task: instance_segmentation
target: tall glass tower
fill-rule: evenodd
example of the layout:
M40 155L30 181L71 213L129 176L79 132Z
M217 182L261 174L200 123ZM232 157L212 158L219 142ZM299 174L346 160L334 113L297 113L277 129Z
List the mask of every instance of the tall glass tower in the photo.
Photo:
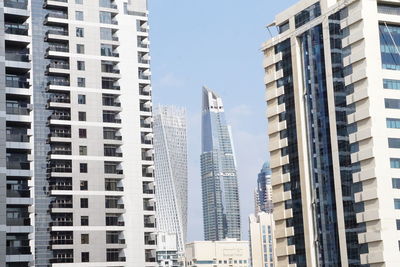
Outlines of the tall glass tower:
M202 123L202 143L201 166L202 186L203 208L204 232L205 240L221 240L227 238L235 238L240 239L241 234L240 227L240 212L236 165L230 129L226 122L222 100L216 93L206 88L203 88Z
M184 109L171 106L159 106L154 116L154 138L155 160L155 176L157 187L156 194L156 198L159 202L157 205L156 215L157 219L157 230L163 233L174 234L177 238L177 242L176 246L179 253L183 255L187 229L187 195L188 187L187 158L186 117Z

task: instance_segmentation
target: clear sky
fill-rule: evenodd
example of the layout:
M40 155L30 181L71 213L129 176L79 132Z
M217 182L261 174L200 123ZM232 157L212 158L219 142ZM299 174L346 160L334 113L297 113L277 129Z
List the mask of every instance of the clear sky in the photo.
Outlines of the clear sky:
M262 56L260 49L262 42L270 38L265 26L274 20L274 15L298 1L296 0L204 0L200 1L190 0L149 0L153 91L154 104L169 104L186 107L188 123L189 193L188 241L203 240L200 169L201 87L206 85L218 93L223 99L228 123L232 125L233 136L237 159L242 220L242 239L248 239L248 215L254 211L253 191L256 185L257 174L268 157L267 149L266 110L264 95Z

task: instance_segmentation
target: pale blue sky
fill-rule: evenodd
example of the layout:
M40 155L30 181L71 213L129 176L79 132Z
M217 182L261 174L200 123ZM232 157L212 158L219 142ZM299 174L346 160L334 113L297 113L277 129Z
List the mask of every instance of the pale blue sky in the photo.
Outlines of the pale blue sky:
M231 0L149 0L153 93L155 104L170 104L186 107L188 123L189 189L188 241L203 239L200 170L199 166L200 152L200 132L201 86L206 85L217 92L223 99L228 123L232 125L232 129L237 159L241 204L243 240L248 238L248 215L254 211L253 191L256 185L257 175L267 157L267 142L262 60L261 43L270 37L264 26L273 21L275 14L294 4L298 0L249 0L245 1Z

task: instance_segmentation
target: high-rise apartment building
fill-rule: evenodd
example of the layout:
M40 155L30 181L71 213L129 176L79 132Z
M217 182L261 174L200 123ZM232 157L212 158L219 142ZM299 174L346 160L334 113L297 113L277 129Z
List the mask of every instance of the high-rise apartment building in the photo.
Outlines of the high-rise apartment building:
M279 35L264 44L264 60L270 143L276 246L278 266L293 264L300 266L400 266L399 244L400 238L400 184L398 178L400 174L400 141L399 137L400 77L399 27L400 9L398 1L376 1L358 0L336 1L331 0L315 1L304 0L278 15L272 25L277 25Z
M201 166L202 192L203 209L204 231L205 240L222 240L226 238L233 238L240 239L241 235L240 222L240 212L238 186L235 158L230 128L227 124L224 111L222 100L216 93L206 88L203 88L202 123L202 143Z
M157 209L156 213L157 221L157 228L159 232L171 234L175 234L177 239L177 250L182 256L184 253L184 247L186 242L187 224L188 181L187 162L186 113L184 109L171 106L159 106L154 115L154 138L155 160L155 178L157 186L156 197L157 203Z
M273 232L274 228L273 213L260 212L256 214L251 214L249 217L249 243L250 247L251 267L274 267L274 243Z
M145 142L152 134L152 120L147 7L145 0L124 1L120 0L5 0L0 2L0 154L0 265L10 267L39 266L156 266L154 239L155 221L153 158L152 145Z
M157 259L158 267L179 267L184 266L184 249L182 256L178 255L178 245L177 238L176 234L170 234L161 232L157 232Z
M265 162L262 167L261 171L258 175L257 183L257 187L254 194L255 202L255 212L256 214L260 212L272 213L273 209L272 198L271 173L270 167L268 162Z

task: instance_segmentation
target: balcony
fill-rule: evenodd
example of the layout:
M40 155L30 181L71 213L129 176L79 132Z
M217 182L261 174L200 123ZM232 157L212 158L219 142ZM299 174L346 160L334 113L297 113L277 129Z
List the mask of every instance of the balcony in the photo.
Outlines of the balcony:
M27 36L28 34L28 32L29 26L25 24L11 23L6 23L5 26L5 33L8 34L20 35Z
M68 202L55 202L50 204L50 207L53 208L73 208L73 206L72 201Z
M112 128L105 128L103 131L103 138L106 140L115 140L119 141L122 140L122 136L118 135L117 136L118 131Z
M30 191L28 187L23 187L19 189L7 189L7 197L16 198L23 198L30 197Z
M48 101L50 104L50 102L57 103L71 103L70 96L67 94L54 94L52 95L51 95Z
M21 246L19 247L6 247L6 255L24 255L31 254L31 250L30 246Z
M19 9L25 9L26 11L27 7L28 2L26 1L7 0L5 0L4 3L4 7L7 7Z
M51 63L47 65L47 71L49 72L56 72L54 71L55 70L51 71L51 69L55 69L68 70L70 69L70 66L68 62L51 62Z
M119 113L114 112L110 112L104 111L103 114L103 122L108 123L116 123L120 124L121 123L121 119L117 118L118 114Z
M68 19L68 13L64 12L50 12L52 13L48 13L45 17L45 20L48 20L50 18L65 19Z
M51 155L72 155L72 150L70 148L68 149L57 147L53 149L48 153Z
M73 263L74 260L73 255L74 254L69 254L71 255L65 256L63 255L59 257L57 257L50 259L50 262L54 264L61 263Z
M21 88L28 89L29 87L29 83L26 77L20 76L6 75L6 87L15 88Z
M61 173L71 173L72 171L72 167L71 165L67 165L57 164L59 165L51 166L50 165L49 170L50 172Z
M58 237L51 240L51 245L71 245L73 244L73 240L72 236L56 236Z
M24 213L26 214L20 214L21 217L17 218L7 218L6 221L6 225L9 226L31 226L31 221L29 217L29 213Z
M6 51L5 59L9 61L25 62L29 62L29 54L21 53L8 52Z
M107 174L116 174L121 175L123 174L123 170L118 169L117 165L109 165L105 164L104 168L104 172Z
M6 113L9 115L29 115L30 111L30 109L26 107L18 106L7 106L6 109Z
M49 118L49 119L54 120L61 120L70 121L71 119L71 117L69 113L53 113Z
M7 169L18 170L30 170L30 162L26 161L17 161L7 160L6 167L7 165Z
M64 221L54 221L49 224L52 226L56 226L54 227L61 226L73 226L73 221L71 220L68 220Z
M71 138L71 131L69 130L53 130L55 131L51 131L51 134L50 132L49 137L60 138Z
M69 52L69 48L68 45L61 45L51 44L46 50L47 53L51 51L56 52Z
M6 141L9 142L22 142L26 143L29 142L29 136L27 134L19 133L11 133L6 135Z
M47 84L49 86L53 85L58 86L70 86L70 82L69 79L63 79L60 78L56 79L50 79Z

